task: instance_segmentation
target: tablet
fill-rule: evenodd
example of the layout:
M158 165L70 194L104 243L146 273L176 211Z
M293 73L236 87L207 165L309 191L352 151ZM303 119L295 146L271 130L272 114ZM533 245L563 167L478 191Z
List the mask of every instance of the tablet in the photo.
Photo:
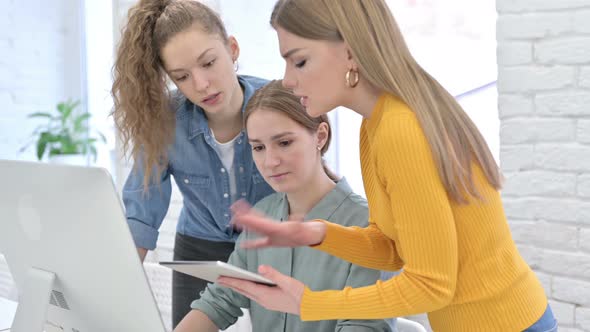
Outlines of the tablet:
M169 262L161 261L161 265L172 269L178 272L184 273L192 276L212 282L216 282L219 277L224 276L247 280L270 286L277 286L274 282L257 274L221 261L167 261Z

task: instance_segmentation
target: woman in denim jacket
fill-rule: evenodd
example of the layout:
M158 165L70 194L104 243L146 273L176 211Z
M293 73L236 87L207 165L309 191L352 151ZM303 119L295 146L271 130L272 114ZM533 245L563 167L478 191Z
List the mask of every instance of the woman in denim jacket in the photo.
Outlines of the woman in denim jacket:
M254 92L265 84L265 80L236 74L239 47L235 38L228 35L218 15L206 6L196 1L178 0L143 0L130 9L115 61L112 92L115 102L113 116L122 139L125 152L129 152L134 161L134 169L127 179L122 194L129 226L142 260L148 251L156 247L159 228L167 212L171 195L171 175L183 196L183 204L178 221L174 252L174 260L228 260L238 234L230 225L230 206L236 199L244 199L253 204L272 192L254 166L250 147L242 125L243 107ZM190 303L205 288L206 283L197 279L173 273L173 326L190 310ZM178 88L170 93L166 85L170 80Z

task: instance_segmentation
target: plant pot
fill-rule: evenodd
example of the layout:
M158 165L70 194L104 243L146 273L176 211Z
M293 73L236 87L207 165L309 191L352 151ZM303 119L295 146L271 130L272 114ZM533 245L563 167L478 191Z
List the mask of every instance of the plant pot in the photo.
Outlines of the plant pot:
M87 157L86 155L80 154L68 154L66 155L55 155L48 158L48 162L51 164L60 164L80 166L88 166Z

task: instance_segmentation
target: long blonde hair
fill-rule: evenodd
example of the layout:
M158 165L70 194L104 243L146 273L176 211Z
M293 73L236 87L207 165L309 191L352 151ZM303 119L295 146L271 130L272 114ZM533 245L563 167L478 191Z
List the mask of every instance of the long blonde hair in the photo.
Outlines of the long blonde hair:
M257 111L262 109L283 114L300 125L311 133L315 133L318 129L321 123L326 123L328 127L328 135L325 142L320 151L321 156L323 157L330 145L332 135L330 123L328 116L325 113L317 117L311 117L306 111L300 102L300 99L282 85L282 80L274 80L269 83L255 92L246 105L244 115L244 128L250 116ZM335 173L331 171L322 158L322 165L325 172L332 181L338 182L339 178Z
M468 196L482 198L473 180L472 161L477 162L481 167L489 183L496 189L500 189L502 180L500 171L483 137L475 125L453 97L415 61L408 48L393 16L384 0L279 0L275 5L271 18L271 26L280 27L300 37L313 40L340 41L346 42L358 64L361 77L377 88L396 96L409 106L415 114L429 143L440 177L449 196L458 203L468 203Z
M146 187L151 181L158 182L160 173L168 163L168 146L173 142L175 129L175 114L171 107L170 93L167 87L167 78L160 55L161 50L172 37L194 26L209 34L218 36L225 42L229 41L227 32L219 16L204 4L191 0L141 0L129 10L127 23L122 33L122 38L118 46L115 63L113 69L114 81L111 92L114 99L113 117L122 141L125 154L130 151L134 160L145 167L144 183Z

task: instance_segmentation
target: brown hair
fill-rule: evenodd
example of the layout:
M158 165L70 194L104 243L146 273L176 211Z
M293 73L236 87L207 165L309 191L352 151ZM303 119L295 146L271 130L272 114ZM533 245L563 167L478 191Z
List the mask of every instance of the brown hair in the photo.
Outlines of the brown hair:
M173 142L175 127L175 115L171 107L170 93L167 87L167 78L160 55L161 50L172 37L195 26L207 33L219 36L224 42L229 39L222 21L214 11L201 3L191 0L141 0L129 10L127 23L122 32L122 38L118 46L115 63L113 68L114 82L111 90L114 101L113 117L122 141L125 154L130 151L134 160L143 164L146 171L144 177L144 185L147 186L151 181L158 182L160 173L168 163L167 147ZM156 171L149 176L154 166Z
M250 116L257 111L262 109L283 114L290 118L313 134L317 131L321 123L326 123L328 126L328 136L325 143L320 151L322 157L326 153L330 145L332 133L328 116L325 113L317 117L310 117L300 102L300 99L289 90L283 87L282 80L274 80L269 83L255 92L248 102L245 108L244 119L244 128ZM329 178L336 182L340 178L328 168L325 162L322 158L322 165Z
M370 84L399 98L410 107L415 114L429 143L441 179L450 197L457 202L466 203L469 196L481 198L473 180L471 162L475 161L481 166L488 181L496 189L500 189L502 180L500 171L483 137L475 125L453 97L415 61L408 48L393 16L384 0L279 0L274 7L271 18L271 26L280 27L300 37L313 40L343 41L348 44L358 64L361 77L367 80Z

